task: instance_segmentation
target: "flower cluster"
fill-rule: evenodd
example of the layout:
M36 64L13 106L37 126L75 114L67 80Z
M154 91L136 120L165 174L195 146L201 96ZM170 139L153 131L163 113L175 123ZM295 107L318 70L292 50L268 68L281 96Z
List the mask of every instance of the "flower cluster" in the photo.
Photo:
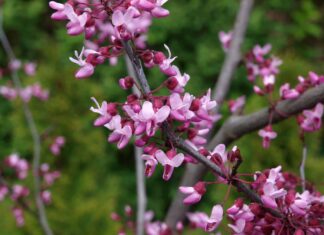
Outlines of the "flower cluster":
M27 178L30 172L30 166L27 160L22 158L16 153L14 153L5 158L1 166L0 171L0 201L3 201L6 197L10 198L13 203L12 213L15 218L17 226L20 227L25 224L24 213L24 209L29 207L30 194L31 190L29 188L23 180ZM51 195L49 188L60 175L60 171L49 171L49 164L43 164L40 168L40 175L44 182L42 186L40 194L42 201L46 204L50 204L52 200Z
M255 173L254 180L252 187L260 196L262 200L263 204L255 203L245 204L243 198L238 198L231 207L225 211L230 222L229 226L234 234L322 234L324 230L322 223L324 216L324 197L318 192L314 188L310 188L302 193L296 191L300 180L295 176L289 173L281 173L281 165L276 168ZM208 232L215 230L223 218L223 207L219 205L214 206L210 217L203 212L186 213L190 223L195 228L200 228ZM269 213L268 209L273 209L277 211L287 218L287 222Z

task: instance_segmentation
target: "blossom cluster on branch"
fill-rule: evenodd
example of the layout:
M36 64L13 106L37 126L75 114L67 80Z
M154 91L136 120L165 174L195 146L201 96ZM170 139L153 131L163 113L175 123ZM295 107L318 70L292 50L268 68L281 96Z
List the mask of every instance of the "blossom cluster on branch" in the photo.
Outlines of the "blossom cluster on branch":
M81 53L75 52L76 58L69 58L80 67L74 76L79 79L93 75L95 67L108 60L114 63L118 57L126 53L135 72L135 77L126 76L119 79L118 84L125 90L135 87L140 91L140 95L131 94L121 103L103 101L100 103L93 97L96 106L89 109L100 116L94 122L94 126L103 126L111 131L107 141L116 144L120 150L128 144L132 137L136 136L135 145L142 148L144 153L142 157L145 162L145 175L151 177L158 163L164 167L163 180L170 180L174 169L185 164L195 164L199 162L206 164L215 176L215 182L199 182L192 187L183 185L178 189L188 196L184 200L185 205L199 202L210 184L229 184L229 189L234 186L246 193L250 200L239 199L226 212L231 222L229 226L234 234L306 234L310 233L319 234L323 233L323 197L310 186L302 193L297 192L301 180L289 174L281 173L281 166L271 169L255 173L253 182L248 182L239 175L238 169L243 160L239 148L235 146L227 152L224 144L217 145L213 151L206 150L207 136L221 116L216 111L217 102L212 98L210 89L201 96L195 96L184 90L191 76L182 72L175 64L176 57L172 56L170 48L164 44L166 52L146 48L145 39L152 18L166 17L170 13L163 7L167 0L70 0L63 4L52 1L48 4L56 11L52 15L53 20L67 20L67 33L72 36L84 34L86 41ZM274 86L281 62L278 58L268 55L271 49L270 44L263 47L256 45L243 59L248 72L248 80L254 84L255 94L268 97L270 118L268 126L259 132L265 148L270 147L270 140L278 136L272 128L272 115L277 112L276 105L281 100L296 99L308 89L323 84L324 77L311 72L308 79L300 79L295 89L290 89L290 85L284 84L280 90L280 100L275 100L273 98ZM200 212L187 214L189 221L207 232L213 232L222 221L224 212L223 204L216 204L212 208L210 217ZM303 131L314 131L320 129L324 106L320 103L312 110L305 110L297 119ZM151 90L149 83L145 76L142 64L148 69L157 67L166 78L158 87ZM245 96L229 102L230 113L238 115L244 110ZM146 234L170 234L173 232L162 222L156 222L152 231ZM219 36L226 52L231 48L232 33L225 34L221 32ZM115 215L114 219L119 221L119 216Z

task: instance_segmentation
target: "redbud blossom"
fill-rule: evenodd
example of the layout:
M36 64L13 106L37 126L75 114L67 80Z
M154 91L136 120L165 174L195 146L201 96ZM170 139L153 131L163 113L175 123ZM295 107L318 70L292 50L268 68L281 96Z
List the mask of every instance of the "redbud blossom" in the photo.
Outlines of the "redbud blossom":
M184 159L184 157L183 153L175 154L177 153L173 150L168 151L166 155L162 150L158 150L157 152L156 150L155 156L156 158L163 167L164 165L164 168L163 179L167 181L168 180L171 178L173 171L175 167L179 167L182 163Z
M277 133L273 131L271 126L269 124L268 126L261 130L260 129L258 133L263 139L263 148L269 148L270 146L270 142L271 140L276 138L277 137Z
M180 186L179 189L182 193L187 194L189 195L184 199L183 203L187 205L195 204L201 200L202 195L206 193L205 183L203 182L198 182L194 187L190 187Z
M223 218L223 207L220 205L215 205L212 210L211 215L207 221L207 223L205 229L206 232L211 232L215 230L218 226L222 220Z

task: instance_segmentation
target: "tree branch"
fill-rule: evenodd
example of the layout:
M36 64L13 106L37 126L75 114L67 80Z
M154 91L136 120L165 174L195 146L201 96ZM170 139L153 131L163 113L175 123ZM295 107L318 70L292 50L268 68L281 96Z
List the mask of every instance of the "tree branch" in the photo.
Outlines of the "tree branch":
M135 146L134 149L134 154L136 165L136 172L137 194L137 208L136 235L144 235L145 219L145 215L147 199L146 194L145 178L144 171L144 163L141 157L143 153L143 152L142 148L139 148ZM136 77L136 76L133 65L129 59L129 57L125 56L125 59L128 72L129 76L134 77L132 78ZM133 93L139 96L140 96L140 91L135 87L133 87Z
M241 46L244 40L245 35L253 4L254 0L242 0L235 23L234 28L232 40L229 50L227 53L226 58L223 65L219 76L217 82L213 91L213 98L219 103L218 108L219 108L226 96L228 92L230 87L231 81L235 72L236 68L241 60Z
M30 132L32 136L33 142L33 165L32 169L34 178L34 189L35 199L39 222L43 230L44 234L49 235L53 235L52 231L49 225L46 214L44 205L41 198L40 193L40 184L39 169L41 154L40 144L41 142L39 134L36 126L34 120L32 113L27 103L22 101L24 115ZM0 40L5 51L10 61L12 61L16 59L10 44L6 35L3 28L3 14L0 9ZM13 82L16 89L20 91L22 87L20 79L16 70L13 70L11 73Z

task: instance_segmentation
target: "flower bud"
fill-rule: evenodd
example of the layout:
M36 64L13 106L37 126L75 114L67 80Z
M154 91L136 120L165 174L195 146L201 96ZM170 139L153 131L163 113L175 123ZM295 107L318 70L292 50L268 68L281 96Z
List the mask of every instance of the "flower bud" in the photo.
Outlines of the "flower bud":
M169 78L165 81L165 83L166 87L170 90L174 90L178 85L178 81L175 77L171 77Z
M154 63L158 65L162 63L166 58L166 57L163 52L157 52L154 54L153 61Z

